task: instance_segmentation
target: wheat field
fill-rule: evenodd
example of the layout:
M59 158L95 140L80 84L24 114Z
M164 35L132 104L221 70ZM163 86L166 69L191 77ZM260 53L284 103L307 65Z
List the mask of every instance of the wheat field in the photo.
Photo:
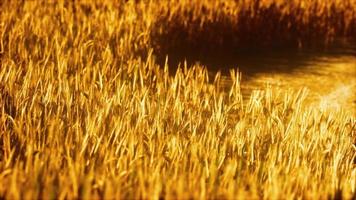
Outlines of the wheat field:
M301 87L285 92L269 86L252 92L250 98L243 98L240 85L241 73L236 69L230 69L231 84L227 86L222 83L222 73L210 75L207 68L198 64L190 65L183 61L173 74L167 55L190 44L193 50L205 53L207 43L219 49L231 49L255 45L263 40L263 48L270 48L276 43L298 48L320 44L326 47L341 37L355 40L356 20L356 1L330 1L294 0L290 5L278 0L254 1L215 1L209 0L143 1L94 1L36 1L4 0L0 5L0 199L328 199L356 199L356 119L354 114L345 109L336 110L325 106L311 106L307 99L308 91ZM253 35L257 29L269 30L262 27L267 23L275 24L282 31ZM157 60L161 58L166 60L161 65ZM270 13L275 13L276 18L270 18Z

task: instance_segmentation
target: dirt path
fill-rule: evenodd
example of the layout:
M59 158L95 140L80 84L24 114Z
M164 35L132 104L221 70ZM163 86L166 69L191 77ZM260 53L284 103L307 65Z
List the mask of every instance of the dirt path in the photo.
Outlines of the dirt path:
M324 108L339 109L343 109L348 112L350 112L356 117L356 56L348 55L349 56L327 57L320 57L297 68L292 71L279 71L281 70L258 72L251 75L246 74L242 81L242 90L245 97L249 96L253 90L264 88L268 84L283 90L298 90L304 87L308 92L308 102L313 106L319 106Z

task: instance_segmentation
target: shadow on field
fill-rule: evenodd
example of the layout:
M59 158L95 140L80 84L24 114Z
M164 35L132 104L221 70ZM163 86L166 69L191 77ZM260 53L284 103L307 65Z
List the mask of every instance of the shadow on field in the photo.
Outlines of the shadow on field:
M167 55L171 73L175 73L179 64L183 64L185 60L189 66L198 63L206 67L210 72L214 73L220 71L224 74L228 74L230 69L237 68L245 75L249 77L257 73L271 73L275 72L284 73L289 73L314 63L319 63L324 58L330 59L331 58L336 59L343 56L356 56L356 47L349 44L330 47L326 49L316 48L304 49L282 48L254 48L235 51L227 50L229 51L218 50L215 52L199 52L188 46L174 49L174 51L166 52L163 54L156 54L158 63L163 67L166 61L166 57Z

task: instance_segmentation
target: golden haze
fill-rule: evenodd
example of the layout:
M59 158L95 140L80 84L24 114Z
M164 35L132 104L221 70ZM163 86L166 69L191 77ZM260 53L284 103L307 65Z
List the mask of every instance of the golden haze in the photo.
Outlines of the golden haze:
M209 76L207 69L200 65L189 66L182 64L172 76L169 65L159 66L155 59L188 43L199 49L208 43L220 49L242 47L263 40L265 49L274 45L273 41L299 48L313 45L314 38L321 38L323 45L329 45L339 37L355 39L356 1L311 1L295 0L293 6L301 11L293 12L288 5L280 6L283 1L267 0L256 6L255 1L247 0L242 6L234 1L190 0L170 1L82 1L74 3L70 1L39 1L0 1L0 30L0 198L13 199L74 199L78 198L89 199L189 199L225 198L230 199L285 199L303 198L308 199L344 198L349 199L356 197L355 139L356 118L345 110L308 106L307 91L303 89L287 92L271 87L252 92L249 100L242 97L240 85L240 74L232 69L230 75L231 83L226 89L219 72L213 77ZM263 28L261 21L263 12L281 17L272 22L283 31L250 38L246 35ZM231 47L219 34L232 37ZM332 14L342 21L328 22ZM243 24L236 16L244 17L250 25ZM206 37L198 38L195 31ZM295 33L289 30L296 26ZM275 1L274 7L268 7ZM302 31L307 27L309 32Z

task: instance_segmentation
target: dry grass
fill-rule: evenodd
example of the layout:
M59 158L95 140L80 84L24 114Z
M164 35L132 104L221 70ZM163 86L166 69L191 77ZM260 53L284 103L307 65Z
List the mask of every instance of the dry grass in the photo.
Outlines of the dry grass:
M157 53L163 57L167 54L174 55L181 53L180 57L190 57L201 59L207 56L225 55L229 53L234 55L238 52L246 50L288 48L292 49L313 48L319 48L324 49L348 41L356 42L356 0L332 0L328 1L318 0L253 0L239 1L229 0L223 1L207 0L203 1L199 0L186 1L167 1L157 13L155 28L152 32L152 43Z
M152 48L152 35L157 17L164 5L154 1L144 2L109 1L73 4L68 2L49 3L45 1L6 1L1 4L0 23L0 109L0 198L13 199L72 199L77 198L92 199L156 199L257 198L271 199L282 198L324 199L329 198L355 198L356 192L355 146L354 146L356 119L345 111L305 106L306 91L302 90L285 93L272 88L254 92L248 101L242 99L240 88L240 75L232 70L230 75L233 84L226 89L222 86L219 72L212 80L205 68L197 65L189 67L182 65L173 76L169 75L169 66L160 67L156 64ZM190 3L181 0L176 7L171 4L172 11Z

